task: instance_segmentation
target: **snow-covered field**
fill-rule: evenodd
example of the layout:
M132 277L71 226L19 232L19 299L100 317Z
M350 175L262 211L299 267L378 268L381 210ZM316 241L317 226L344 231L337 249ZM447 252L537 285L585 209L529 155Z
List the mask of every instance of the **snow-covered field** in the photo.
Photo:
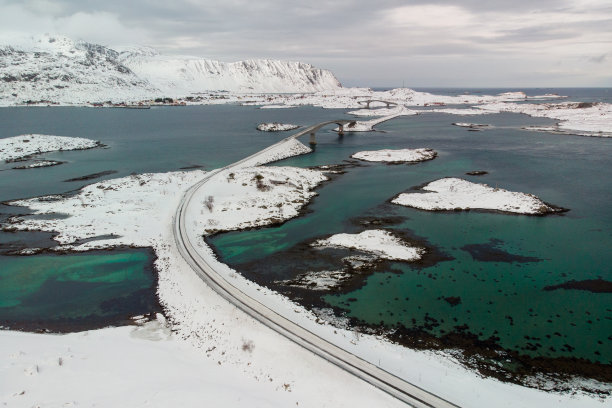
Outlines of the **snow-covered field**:
M475 183L456 178L445 178L429 183L421 188L424 192L402 193L392 200L392 203L432 211L481 209L482 210L493 210L510 213L534 215L541 215L560 211L546 204L534 195L517 192L513 192L499 188L494 188L484 184Z
M26 334L0 331L0 351L3 356L0 366L0 402L10 406L34 406L95 405L200 406L205 401L221 406L274 406L341 407L402 406L399 402L275 333L238 310L202 282L178 253L172 229L172 219L183 193L207 173L196 171L135 175L91 184L70 197L55 196L16 201L12 204L28 206L38 213L65 213L71 217L59 219L15 218L8 227L57 232L58 249L83 250L128 245L153 247L157 256L155 264L159 274L158 294L171 326L171 332L152 323L136 329L126 327L65 335ZM603 403L590 397L553 394L480 377L464 368L451 357L438 353L409 350L374 336L358 334L349 329L337 327L276 293L247 280L227 266L217 262L216 269L251 296L263 301L276 311L288 313L303 326L347 350L461 406L490 406L511 407L536 406L601 407ZM294 140L266 151L266 157L247 160L231 175L221 171L202 194L200 205L190 213L196 219L209 219L213 211L234 210L259 202L269 202L273 208L242 212L252 219L222 219L215 228L222 229L275 222L277 217L291 217L312 195L311 189L325 177L319 172L312 171L249 167L279 158L307 152L307 148ZM419 251L401 245L384 231L343 238L338 234L338 245L352 245L366 251L377 251L378 256L406 257ZM199 237L200 251L212 251L201 238L205 229L203 224L193 224L190 234ZM106 238L77 244L80 240L97 236ZM388 250L387 256L379 253L382 243ZM285 202L274 198L282 190ZM210 211L207 204L208 196L214 197Z
M375 162L397 163L410 162L420 162L434 159L437 155L437 152L428 148L419 148L417 149L386 149L374 151L365 151L354 153L351 157L361 160Z
M100 146L100 142L84 138L58 136L35 134L27 134L18 136L0 139L0 160L9 161L16 161L37 154L55 151L78 150L94 148ZM32 166L37 167L42 165Z
M290 124L284 124L276 122L271 122L273 123L262 123L257 126L257 130L269 132L287 131L299 128L299 126L298 125Z
M357 234L347 234L345 233L333 235L326 239L319 240L312 244L314 247L333 247L352 248L375 255L383 259L406 261L414 261L420 259L424 252L423 248L412 246L390 232L383 230L367 230Z

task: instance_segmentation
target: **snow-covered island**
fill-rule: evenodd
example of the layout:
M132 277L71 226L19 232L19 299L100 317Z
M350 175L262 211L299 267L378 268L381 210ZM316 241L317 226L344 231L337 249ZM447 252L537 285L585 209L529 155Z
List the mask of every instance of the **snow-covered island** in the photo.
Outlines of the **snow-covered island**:
M387 149L372 151L363 151L355 153L350 157L361 160L375 162L383 162L392 164L397 163L415 163L434 159L437 155L437 152L432 149L426 148L418 148L416 149Z
M272 132L287 131L296 129L300 127L299 125L289 124L285 124L276 122L273 122L269 123L262 123L257 126L257 130L262 131L268 132Z
M0 139L0 159L8 162L19 161L30 157L37 154L57 151L80 150L89 149L102 146L99 141L84 138L34 134L28 134ZM41 166L31 166L35 168Z
M473 209L498 211L508 213L532 215L541 215L563 211L562 209L548 205L532 194L510 191L457 178L444 178L427 184L420 189L426 192L403 193L392 199L392 203L424 210L435 211L468 210Z
M2 226L13 230L42 230L56 233L57 251L81 251L122 246L153 247L156 256L155 265L158 276L157 293L167 319L160 316L154 321L135 327L110 328L62 336L0 331L0 349L9 363L0 367L0 402L8 406L65 405L107 405L198 406L204 392L207 399L222 406L250 407L259 403L264 406L329 406L349 408L377 406L400 407L404 404L274 332L225 300L196 275L177 248L172 221L182 197L190 187L209 174L199 170L135 175L90 184L69 197L58 195L15 201L10 204L30 207L35 214L63 213L70 216L61 218L16 216ZM273 291L249 281L216 259L213 265L230 281L250 296L269 305L275 311L286 310L294 321L325 339L373 364L383 361L390 372L461 406L481 406L501 401L510 401L512 406L525 406L524 401L541 401L545 404L572 407L599 407L599 401L580 395L560 395L486 378L468 370L449 355L408 349L373 335L356 333L349 327L339 327ZM321 172L296 169L255 167L262 164L311 150L292 139L266 150L264 155L240 161L240 168L217 173L195 198L189 212L198 223L189 222L190 233L198 237L198 250L214 255L201 236L208 231L266 225L298 214L300 209L314 194L312 188L325 179ZM355 234L338 234L324 240L324 245L355 249L369 253L368 258L349 257L352 264L375 262L369 258L415 260L423 253L387 231L373 230ZM87 385L67 394L63 385L77 383ZM224 217L221 213L240 211L241 218ZM330 272L327 276L336 281L343 277ZM285 197L284 201L273 197L278 193ZM162 381L166 388L159 392Z
M506 112L521 113L536 117L543 117L561 120L556 126L550 127L528 127L527 130L543 131L557 133L575 134L585 136L612 137L612 104L606 103L567 102L561 103L523 104L518 104L499 102L486 104L478 107L485 112Z
M248 167L235 170L228 170L211 179L207 184L203 192L195 198L201 202L201 209L196 228L206 234L211 234L221 231L226 231L257 227L283 222L298 215L301 208L309 202L316 194L313 189L327 178L321 171L291 167Z
M344 233L333 235L326 239L322 239L313 243L312 246L317 247L331 247L350 248L369 253L375 255L381 259L403 261L413 261L421 259L425 251L423 248L413 246L404 241L389 231L376 229L378 230L367 230L357 234L348 234Z
M456 126L468 128L468 130L478 131L492 128L492 126L487 124L470 123L464 122L453 122L455 123L451 123Z
M37 168L50 167L62 164L65 162L50 160L37 160L32 163L26 165L14 166L13 169L19 169L17 170L28 169Z

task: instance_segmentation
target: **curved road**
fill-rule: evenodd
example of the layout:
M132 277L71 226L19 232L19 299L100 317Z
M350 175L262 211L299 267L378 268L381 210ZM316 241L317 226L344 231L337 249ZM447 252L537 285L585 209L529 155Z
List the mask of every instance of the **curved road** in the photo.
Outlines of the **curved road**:
M329 124L349 123L350 121L340 120L320 123L309 127L233 164L211 172L187 191L182 198L174 218L174 235L180 253L198 275L206 283L225 299L260 322L312 352L404 402L416 407L435 407L448 408L457 406L445 400L399 378L329 342L278 314L261 303L250 297L232 285L216 272L214 266L216 259L208 259L199 252L191 241L186 230L186 210L195 192L209 180L222 171L242 166L247 162L258 157L272 149L308 133L315 132L322 127Z

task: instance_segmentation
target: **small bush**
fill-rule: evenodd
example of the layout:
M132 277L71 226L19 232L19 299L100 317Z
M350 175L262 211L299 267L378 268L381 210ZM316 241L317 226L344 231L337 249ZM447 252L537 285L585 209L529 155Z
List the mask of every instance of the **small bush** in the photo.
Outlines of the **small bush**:
M209 212L212 212L214 205L213 206L214 201L214 197L212 196L207 196L204 202L205 206L208 208Z
M246 341L248 340L243 339L242 350L246 352L252 353L252 352L254 348L255 347L253 342L250 340Z

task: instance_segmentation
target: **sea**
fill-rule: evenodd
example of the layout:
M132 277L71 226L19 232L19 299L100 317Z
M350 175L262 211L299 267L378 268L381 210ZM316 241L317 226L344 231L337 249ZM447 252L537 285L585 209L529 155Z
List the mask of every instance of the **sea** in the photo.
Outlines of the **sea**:
M315 311L326 310L359 330L380 333L408 347L463 350L465 356L498 353L509 368L543 363L546 367L590 366L609 372L612 362L612 139L526 131L523 126L551 126L555 120L508 113L468 116L430 113L396 118L377 126L376 131L339 136L328 127L319 132L314 152L271 165L306 167L339 164L343 169L316 190L318 194L299 217L277 226L218 234L207 239L221 260L255 282L270 287ZM5 204L11 200L53 194L72 194L88 183L139 173L199 169L211 170L232 163L283 138L289 134L260 132L255 127L262 122L292 123L303 126L334 119L351 119L346 110L303 107L288 109L259 109L253 106L215 105L138 109L67 107L0 107L0 138L33 133L92 138L106 146L90 150L46 153L39 157L64 162L54 167L17 170L14 163L0 163L0 220L27 213L26 209ZM161 312L155 291L154 253L149 248L118 248L114 250L58 254L51 251L29 256L14 255L27 247L48 248L54 246L51 233L32 232L0 232L0 327L21 330L67 332L128 323L132 316ZM548 203L569 210L558 215L528 216L476 211L428 212L390 204L392 197L443 177L458 177L500 188L534 194ZM415 263L385 261L359 271L349 283L331 292L288 286L286 282L306 272L345 269L345 259L356 251L314 249L310 243L337 233L355 233L380 227L428 250L423 260ZM390 165L355 161L349 157L360 150L431 148L438 152L437 159L413 165ZM521 89L529 95L557 93L573 101L612 103L612 89ZM495 94L516 89L452 89L417 89L447 95L470 93ZM474 132L451 124L455 122L473 122L494 125L491 129ZM487 173L479 176L465 174L476 170ZM89 180L67 181L92 175Z

